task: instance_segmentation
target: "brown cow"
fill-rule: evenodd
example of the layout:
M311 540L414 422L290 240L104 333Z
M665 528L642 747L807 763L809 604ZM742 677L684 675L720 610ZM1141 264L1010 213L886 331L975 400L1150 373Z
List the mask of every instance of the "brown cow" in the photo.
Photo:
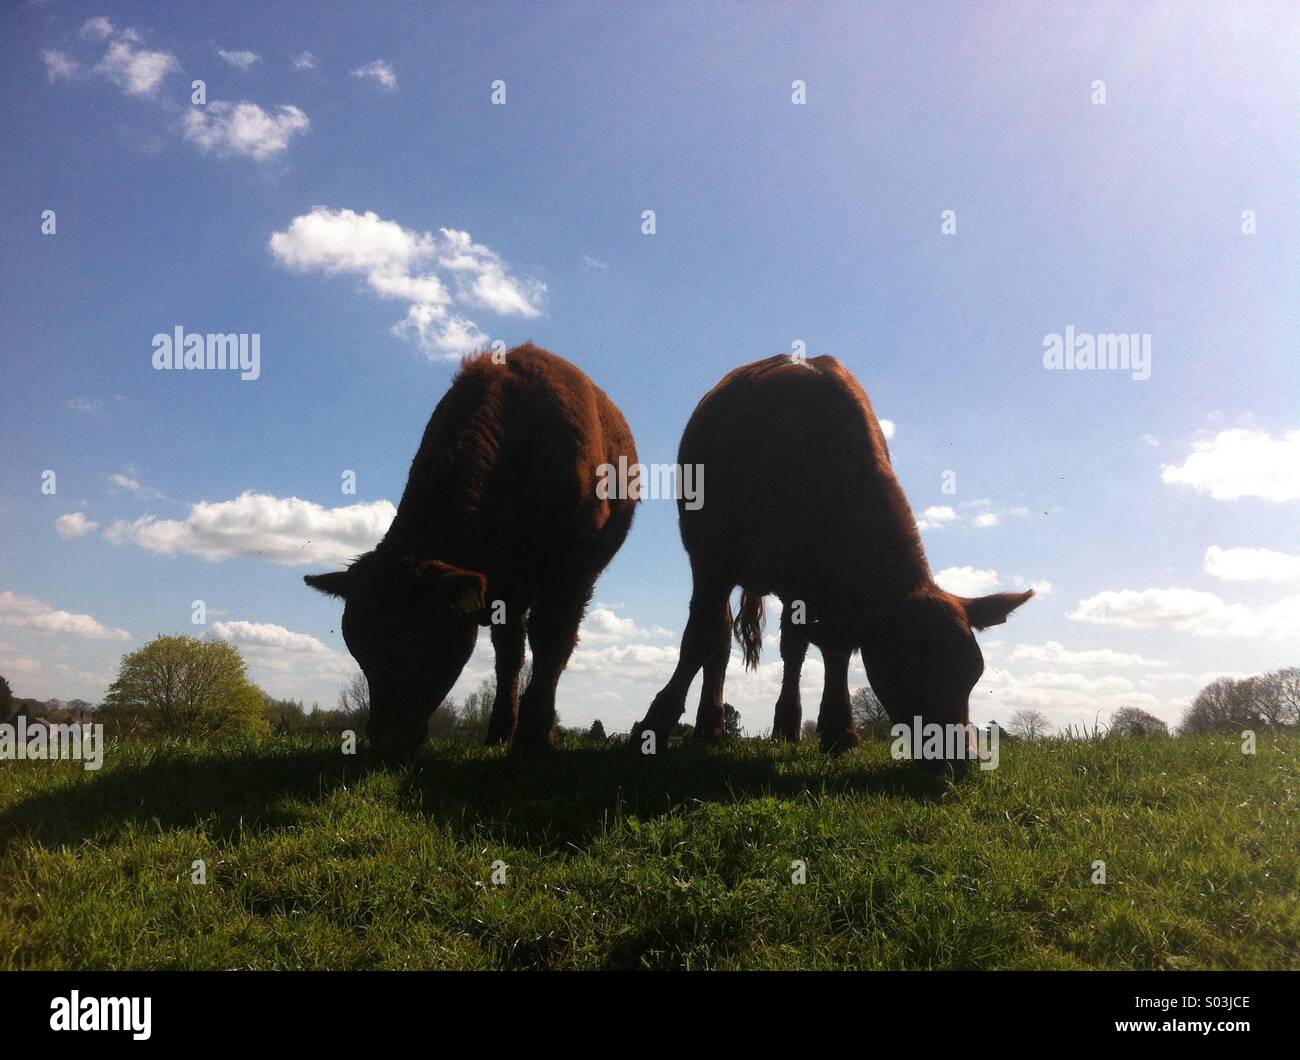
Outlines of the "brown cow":
M507 352L502 364L486 353L467 359L428 423L394 520L380 544L341 572L305 576L306 584L345 600L342 635L370 684L369 734L374 748L387 758L407 757L426 737L428 719L457 680L475 646L479 625L491 625L497 687L487 741L534 749L551 743L557 683L577 642L578 629L599 574L618 551L632 522L636 500L598 498L599 466L637 463L631 430L615 404L578 367L529 343ZM533 652L532 678L521 698L518 689L526 635Z
M800 727L799 675L809 642L821 649L826 669L819 724L823 750L846 749L856 744L847 673L853 652L860 649L871 685L895 722L968 723L968 695L983 671L983 659L972 631L1000 623L1033 593L1002 593L970 600L946 592L934 584L911 508L892 470L885 439L865 391L849 371L831 356L799 361L780 354L730 371L699 403L683 434L677 461L707 469L708 491L696 511L679 502L680 530L693 573L693 594L676 670L632 735L631 749L640 751L644 731L653 730L659 748L684 710L686 693L701 667L704 675L695 731L702 739L715 739L724 733L723 689L733 627L749 667L756 667L761 649L764 594L776 594L785 604L780 633L784 675L774 723L774 737L797 741ZM744 590L734 627L728 598L737 584Z

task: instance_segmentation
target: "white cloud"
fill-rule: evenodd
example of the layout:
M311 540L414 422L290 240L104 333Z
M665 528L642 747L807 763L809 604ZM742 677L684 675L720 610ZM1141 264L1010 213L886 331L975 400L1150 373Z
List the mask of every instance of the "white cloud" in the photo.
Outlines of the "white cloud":
M52 83L61 80L69 80L75 77L80 71L80 64L65 53L55 50L44 50L41 54L46 67L48 80Z
M319 61L318 58L308 51L304 51L292 59L292 65L294 70L298 71L314 69Z
M108 481L120 489L125 490L138 498L147 500L160 498L164 495L161 490L148 486L142 485L131 468L126 468L123 473L115 473L108 476Z
M236 646L250 667L251 676L258 684L283 693L286 688L298 690L308 684L318 685L322 678L334 679L341 683L360 671L348 653L332 649L313 636L295 632L276 624L235 620L214 622L208 633L209 638L225 641Z
M78 397L69 400L65 407L72 411L89 414L97 411L102 408L103 402L98 399Z
M397 77L391 66L385 60L374 60L351 72L354 77L371 80L388 90L392 91L397 89Z
M80 35L86 38L103 40L113 35L115 31L111 22L103 16L88 19L80 28Z
M60 535L66 538L77 538L93 531L100 525L96 522L90 520L81 512L74 512L61 515L55 522L55 528Z
M921 517L917 521L918 528L922 530L943 527L957 520L958 516L954 509L948 506L933 506L924 510Z
M215 562L238 556L262 558L286 565L345 563L373 547L386 531L396 512L391 502L384 500L330 509L295 497L281 498L246 491L233 501L195 503L184 521L160 519L150 514L132 522L116 521L103 534L113 544L133 543L149 550L168 555L186 552Z
M1260 608L1227 603L1215 594L1181 588L1129 590L1103 592L1083 600L1068 617L1081 621L1130 629L1170 629L1208 637L1253 638L1271 639L1300 638L1300 596L1294 596Z
M896 431L896 425L894 421L887 419L879 419L879 423L882 433L887 441L894 438Z
M1189 485L1217 500L1232 500L1244 497L1253 497L1280 502L1300 499L1300 429L1276 438L1265 432L1236 428L1220 432L1213 439L1194 441L1191 453L1181 465L1162 465L1161 476L1165 483Z
M292 138L310 128L310 121L303 111L292 105L281 105L273 116L257 104L247 101L232 104L224 101L213 101L204 107L193 107L187 111L183 120L183 135L203 151L223 157L234 155L263 161L287 149Z
M393 327L395 333L414 337L428 356L455 359L486 346L489 338L471 319L452 311L456 302L483 307L503 315L538 317L544 285L512 276L499 256L487 246L475 243L467 232L443 228L436 234L406 229L369 211L359 214L349 209L333 210L318 205L309 213L295 217L285 231L273 233L269 245L272 253L282 264L298 270L362 276L377 296L410 302L406 317ZM435 270L446 270L446 283Z
M1135 654L1103 649L1068 650L1060 642L1048 641L1040 645L1021 644L1015 647L1010 656L1011 661L1023 661L1043 665L1073 666L1130 667L1136 666L1158 667L1166 664Z
M581 627L581 640L588 643L604 643L625 641L638 637L663 637L672 636L672 631L657 626L649 630L638 627L632 619L619 616L612 610L597 606L586 615Z
M20 596L10 591L0 592L0 622L14 628L101 640L130 640L130 634L125 630L106 627L89 615L69 612L56 609L51 605L33 598Z
M990 527L999 525L1000 521L1000 515L990 512L985 512L976 516L973 521L973 525L980 528Z
M233 67L246 71L256 63L260 61L260 56L252 51L244 50L228 50L217 47L216 51L220 58Z
M1213 577L1230 581L1258 581L1284 583L1300 580L1300 556L1261 548L1237 548L1225 549L1212 545L1207 549L1204 559L1204 570Z
M934 575L934 581L946 591L960 596L977 597L994 591L1001 582L995 570L978 569L968 566L946 568Z
M95 69L121 87L128 95L141 96L153 95L167 75L180 69L180 64L170 52L155 51L136 47L137 34L128 30L118 34Z

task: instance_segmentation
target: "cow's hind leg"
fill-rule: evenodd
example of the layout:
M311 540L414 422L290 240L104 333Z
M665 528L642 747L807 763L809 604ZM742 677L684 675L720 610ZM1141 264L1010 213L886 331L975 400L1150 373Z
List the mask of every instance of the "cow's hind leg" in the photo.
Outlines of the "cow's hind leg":
M732 618L729 602L725 608L722 622L706 623L702 629L701 636L704 640L708 654L704 663L700 699L693 738L706 742L716 741L725 735L724 689L726 671L730 657Z
M527 751L545 748L552 744L556 717L556 691L559 680L577 643L579 626L590 594L589 590L581 599L564 602L558 599L549 599L534 606L529 614L527 635L532 651L533 668L530 681L520 700L517 725L512 745L512 750Z
M524 661L525 633L527 625L520 608L518 616L510 615L507 622L492 625L491 635L495 653L496 692L486 738L487 745L509 744L514 734L519 712L519 677Z
M822 651L825 669L825 680L820 708L819 726L821 749L828 752L836 752L850 749L858 744L859 738L854 728L848 682L848 669L852 656L852 650L824 647Z
M690 604L689 616L682 639L677 666L667 685L655 696L644 719L633 728L628 747L635 754L647 753L649 746L645 734L654 733L654 754L665 748L671 731L684 711L686 695L695 676L711 657L716 654L720 630L723 637L730 638L730 628L728 599L732 586L721 583L702 584L697 580ZM715 673L719 697L721 693L720 675Z
M809 643L802 629L791 621L790 609L787 605L781 613L780 651L783 663L782 687L775 706L772 739L794 742L799 741L802 716L800 678Z

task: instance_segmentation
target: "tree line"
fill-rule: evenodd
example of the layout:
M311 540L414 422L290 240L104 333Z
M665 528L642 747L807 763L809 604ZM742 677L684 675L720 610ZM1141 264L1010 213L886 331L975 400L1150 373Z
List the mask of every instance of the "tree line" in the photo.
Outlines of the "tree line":
M106 734L213 738L278 734L364 732L369 714L369 687L360 672L341 688L336 706L327 710L298 700L272 697L249 680L244 660L235 646L225 641L176 635L160 636L122 658L117 676L98 708L83 700L39 700L15 697L8 681L0 675L0 723L12 722L19 716L56 723L93 721L104 724ZM1220 676L1204 687L1187 707L1175 731L1179 735L1300 727L1300 668L1290 667L1251 677ZM429 723L429 738L475 744L484 742L495 694L495 683L489 676L459 703L448 697L433 714ZM1170 736L1167 723L1135 705L1115 711L1103 730L1110 736ZM889 738L890 719L875 693L867 686L852 693L855 726L864 737ZM1016 711L999 731L1002 738L1033 740L1052 735L1052 727L1043 712L1029 708ZM600 744L609 739L599 719L588 728L558 727L558 737ZM744 735L736 707L724 705L726 734L737 739ZM816 735L816 720L804 721L803 736ZM679 724L673 737L690 738L691 726ZM532 669L529 661L520 679L525 688ZM1068 727L1055 734L1068 737L1076 734Z

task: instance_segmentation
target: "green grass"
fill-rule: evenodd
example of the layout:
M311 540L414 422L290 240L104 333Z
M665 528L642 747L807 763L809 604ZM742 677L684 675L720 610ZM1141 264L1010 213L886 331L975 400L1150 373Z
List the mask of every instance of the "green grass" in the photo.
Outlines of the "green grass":
M110 747L103 770L87 773L76 763L0 762L0 968L1297 968L1300 960L1300 737L1264 738L1252 757L1231 737L1003 744L1000 769L953 781L890 760L888 743L872 743L843 758L752 741L715 750L675 749L654 760L629 760L616 749L564 748L538 761L514 761L499 751L445 745L427 749L410 770L389 773L342 754L327 739L279 739L239 747L137 743ZM191 862L201 857L209 870L206 885L191 883ZM807 883L791 883L793 860L807 862ZM506 885L490 882L496 859L508 864ZM1106 885L1090 882L1098 859L1106 862Z

